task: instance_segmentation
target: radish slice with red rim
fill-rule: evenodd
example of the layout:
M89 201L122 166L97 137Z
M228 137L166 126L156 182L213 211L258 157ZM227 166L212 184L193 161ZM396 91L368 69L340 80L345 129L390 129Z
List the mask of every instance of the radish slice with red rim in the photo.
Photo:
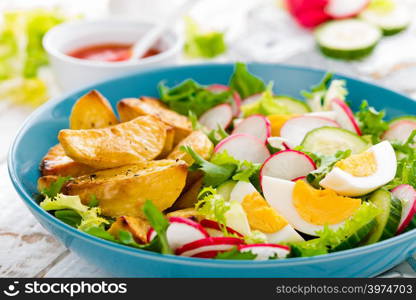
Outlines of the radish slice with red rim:
M330 104L331 108L336 114L336 120L339 125L343 128L352 132L356 133L361 136L362 135L361 131L352 111L348 105L343 101L339 99L333 99Z
M316 165L313 160L309 156L302 152L294 150L284 150L274 154L265 161L260 171L260 178L266 176L288 180L293 180L298 179L305 176L311 172L316 169Z
M291 181L295 182L299 180L302 180L306 182L306 176L301 176L296 178L295 178L291 180Z
M202 255L205 253L210 252L215 255L209 257L215 257L216 254L230 250L235 246L243 244L244 242L241 238L227 237L206 237L208 238L201 239L184 245L180 248L177 249L175 253L178 255L192 257L198 257L198 255Z
M205 228L208 233L213 232L214 235L218 237L219 236L223 236L223 231L222 233L221 227L219 223L215 221L207 219L204 219L200 221L200 224ZM226 229L228 233L233 234L239 237L243 238L243 235L231 228L227 226L226 225ZM212 236L211 233L210 236Z
M287 140L287 144L291 149L299 145L300 145L307 133L317 128L324 127L340 127L338 123L330 119L323 117L311 116L307 116L303 116L295 117L285 122L280 131L281 137Z
M266 146L262 141L255 137L247 134L233 134L223 140L215 147L214 152L218 153L223 151L227 151L229 155L230 155L239 160L246 160L255 163L263 163L270 155L270 153Z
M233 92L232 99L230 102L231 108L232 106L233 116L237 116L240 114L241 110L240 111L241 103L242 102L240 96L237 92ZM228 86L219 84L214 84L209 86L208 85L207 89L213 92L220 92L229 91L230 89Z
M416 215L416 190L411 186L407 184L403 184L398 186L391 191L393 196L400 200L402 203L402 212L401 219L397 230L397 234L403 232L412 220Z
M262 96L262 95L260 92L259 94L255 94L248 97L242 100L242 105L247 105L255 102L259 100Z
M230 104L224 103L225 104L220 104L210 109L200 116L199 120L199 124L200 123L209 129L214 130L218 128L218 125L225 129L229 126L233 118L233 114L232 109Z
M170 224L168 228L166 233L168 242L172 250L179 248L186 244L205 238L210 237L206 231L203 226L196 222L186 218L176 217L170 217L169 220ZM150 242L158 234L152 229L147 232L148 241Z
M416 130L416 123L415 121L407 120L399 120L401 121L397 121L392 125L390 127L383 135L383 139L391 141L395 141L404 142L408 139L413 130Z
M279 149L290 149L288 145L286 144L290 141L289 140L281 137L269 137L267 140L268 144L274 148Z
M258 138L266 143L267 139L271 134L271 127L270 122L265 116L259 115L251 115L240 122L235 128L231 134L236 134L241 133L248 134L254 136Z
M248 245L242 245L238 247L239 251L242 252L250 252L256 255L255 261L256 260L268 260L268 259L277 257L278 258L285 258L290 252L290 248L287 246L275 244L252 244Z
M357 15L363 11L369 4L370 0L329 0L329 2L325 8L326 13L333 18L338 19L348 18L353 17Z

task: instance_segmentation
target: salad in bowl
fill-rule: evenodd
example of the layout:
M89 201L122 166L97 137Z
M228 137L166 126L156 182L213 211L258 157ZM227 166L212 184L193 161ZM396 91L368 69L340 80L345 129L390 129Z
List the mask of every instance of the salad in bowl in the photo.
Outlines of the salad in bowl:
M158 87L160 95L158 99L142 95L138 98L120 99L117 105L118 118L107 99L94 89L82 97L73 106L68 129L61 130L58 135L59 144L52 147L40 162L41 175L38 180L39 205L65 223L89 234L117 243L158 253L212 259L264 260L321 255L371 244L416 228L416 169L414 141L416 125L416 117L406 116L385 122L383 111L374 110L365 100L354 114L348 104L346 81L333 79L329 73L319 83L303 93L303 100L273 93L272 85L251 74L243 63L237 63L227 86L215 84L206 86L189 79L173 87L162 81Z

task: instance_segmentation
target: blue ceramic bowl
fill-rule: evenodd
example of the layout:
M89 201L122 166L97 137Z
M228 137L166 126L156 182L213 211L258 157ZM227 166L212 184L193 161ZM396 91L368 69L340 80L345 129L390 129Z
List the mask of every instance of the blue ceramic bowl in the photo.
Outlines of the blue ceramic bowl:
M11 148L8 164L10 176L18 193L28 207L41 224L67 247L83 258L115 276L138 277L361 277L374 276L392 267L409 257L416 250L416 229L385 241L372 245L322 256L268 261L227 261L167 256L126 247L93 237L68 226L40 208L33 199L36 189L36 183L39 176L38 166L41 159L50 147L56 144L58 131L68 127L68 119L72 106L77 99L92 88L97 89L109 99L114 107L122 97L136 97L142 95L157 96L157 84L164 79L170 86L191 77L202 84L227 83L234 66L230 64L222 65L203 65L172 67L140 72L94 85L49 102L41 107L28 118L20 130ZM348 98L352 103L353 109L357 109L362 99L366 99L378 109L386 109L389 118L416 113L416 103L407 97L386 89L367 83L343 76L335 76L346 80L350 94ZM297 97L302 89L306 89L320 81L323 71L288 66L265 64L251 64L248 69L267 82L274 81L276 92Z

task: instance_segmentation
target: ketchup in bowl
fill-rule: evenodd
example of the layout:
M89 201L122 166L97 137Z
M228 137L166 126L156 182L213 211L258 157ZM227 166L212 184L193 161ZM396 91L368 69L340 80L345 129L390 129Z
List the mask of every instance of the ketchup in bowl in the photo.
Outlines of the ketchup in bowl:
M116 62L128 60L130 57L132 44L101 44L99 45L94 45L81 48L68 53L69 56L81 59L100 61L112 62ZM151 48L141 57L144 58L159 54L161 51L155 48Z

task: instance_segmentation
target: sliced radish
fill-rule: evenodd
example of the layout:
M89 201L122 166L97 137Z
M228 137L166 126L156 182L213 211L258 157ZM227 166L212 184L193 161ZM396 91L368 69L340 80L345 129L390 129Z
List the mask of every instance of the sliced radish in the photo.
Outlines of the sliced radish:
M285 258L290 253L290 249L288 246L273 244L251 244L249 245L242 245L238 247L239 251L242 252L250 252L256 255L255 261L256 260L267 260L270 258L275 258L273 257L281 258Z
M335 121L336 119L336 112L332 111L319 111L317 112L313 112L305 114L305 116L309 116L322 117L330 119Z
M199 122L203 125L212 130L217 129L219 124L223 129L227 128L230 124L232 120L233 116L232 108L230 104L226 103L222 104L220 104L212 108L207 111L199 118Z
M200 223L206 230L209 234L211 236L216 236L214 237L223 236L223 232L222 231L219 223L215 221L207 219L204 219L200 221ZM227 226L226 228L227 232L231 234L235 234L237 236L242 238L244 236L243 235L231 228Z
M370 1L371 0L330 0L328 4L325 8L326 13L333 18L338 19L348 18L356 16L366 8Z
M234 247L243 244L244 242L241 238L227 237L208 237L184 245L180 248L177 249L175 253L182 256L193 257L213 258L219 253L224 252L230 250Z
M327 4L329 0L285 0L289 11L294 17L299 24L303 26L308 28L312 28L330 19L330 16L326 13L324 9Z
M390 128L383 134L383 139L391 141L395 141L404 142L408 139L413 130L416 130L416 123L415 121L407 120L400 120L391 125Z
M284 150L274 154L266 160L262 167L260 171L260 179L264 176L268 176L288 180L293 180L306 175L316 169L316 165L312 159L309 156L302 152L294 150Z
M239 160L246 160L255 163L263 163L270 155L270 153L266 146L262 141L255 137L247 134L234 134L222 140L214 149L216 153L224 151L228 151L228 154Z
M335 98L336 99L332 99L330 104L331 108L336 114L336 120L340 125L343 128L356 133L361 136L362 134L357 122L352 111L348 105L343 101L339 99Z
M291 180L291 181L295 182L299 180L307 181L306 180L306 176L301 176L296 178L295 178Z
M259 115L251 115L239 123L235 128L232 133L233 134L243 133L248 134L254 136L258 138L266 143L267 138L271 136L271 127L270 122L265 116Z
M174 251L179 248L186 244L205 238L209 237L207 232L202 225L198 223L186 218L176 217L170 217L169 220L170 224L167 230L167 239L170 247ZM150 229L147 234L148 240L149 242L157 236L156 232L152 229Z
M300 242L304 241L304 240L300 234L289 224L288 224L277 232L265 234L269 243L277 244L280 243L289 243Z
M415 189L411 186L407 184L403 184L398 186L391 191L393 196L399 199L402 203L402 213L400 223L398 228L397 233L400 233L404 231L411 221L416 215L416 193Z
M330 119L324 117L308 116L300 116L291 119L285 122L280 131L281 137L288 140L287 144L291 149L301 144L306 134L314 129L326 126L333 127L340 127L338 123Z
M262 95L260 92L259 94L255 94L248 97L242 100L242 105L246 105L251 104L259 100L262 96Z
M267 140L268 144L274 148L279 149L289 149L289 146L287 145L288 139L286 139L279 137L269 137Z
M242 102L240 96L237 92L234 92L233 94L232 101L230 101L233 113L234 116L238 116L240 114L241 110L240 111L241 103ZM220 92L229 91L230 89L228 86L219 84L214 84L209 86L208 85L207 89L213 92Z

